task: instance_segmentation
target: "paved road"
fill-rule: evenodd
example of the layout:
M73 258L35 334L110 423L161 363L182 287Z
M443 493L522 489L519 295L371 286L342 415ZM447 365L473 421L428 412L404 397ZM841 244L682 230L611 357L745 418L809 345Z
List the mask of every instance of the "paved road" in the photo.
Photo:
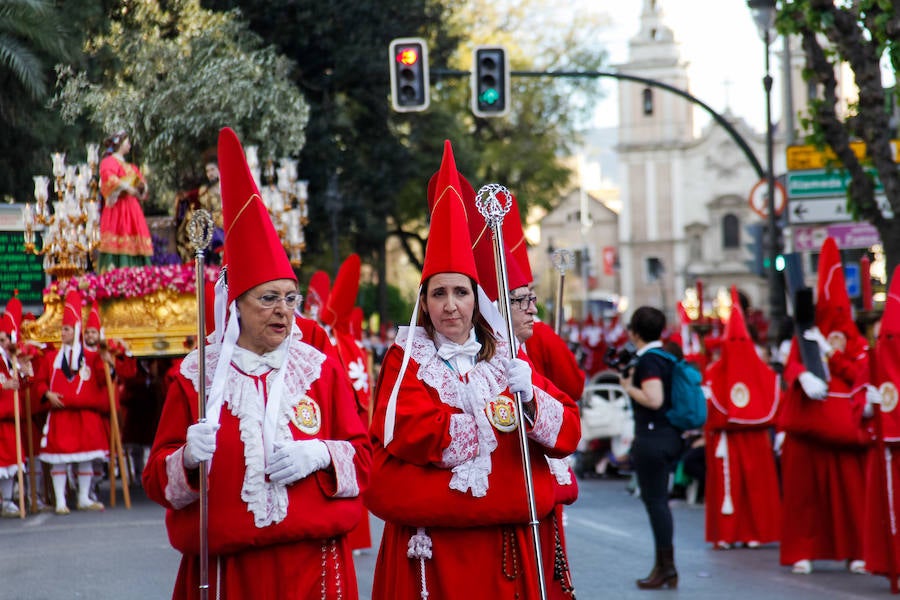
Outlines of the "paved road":
M146 499L138 488L132 489L133 509L123 509L121 495L118 507L101 513L75 512L65 517L47 514L0 520L0 599L5 600L158 600L170 597L179 556L168 544L163 523L163 510ZM778 547L716 551L703 542L703 507L677 502L673 504L676 522L676 558L680 575L678 591L659 592L666 598L749 600L754 599L829 600L851 600L867 598L892 598L886 578L848 574L840 563L816 563L816 572L809 576L796 576L778 565ZM622 600L655 597L654 593L635 589L633 579L646 575L651 559L649 527L640 502L626 492L624 480L581 480L579 501L567 509L570 558L579 600ZM368 600L376 552L373 548L356 556L362 600ZM379 535L380 523L373 519L373 530Z

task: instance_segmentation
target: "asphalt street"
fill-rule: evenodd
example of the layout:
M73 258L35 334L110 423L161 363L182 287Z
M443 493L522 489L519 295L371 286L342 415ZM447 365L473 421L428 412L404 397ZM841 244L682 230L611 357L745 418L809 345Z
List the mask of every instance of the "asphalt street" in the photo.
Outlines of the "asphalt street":
M679 589L656 592L636 590L633 579L646 575L652 560L649 526L639 500L627 492L624 479L592 479L580 481L580 498L566 510L569 554L578 600L669 598L748 600L753 599L825 600L836 599L891 598L887 578L849 574L840 562L815 563L815 572L807 576L791 574L788 568L779 566L777 544L756 549L713 550L703 539L704 507L673 500L676 529L676 560L680 576ZM25 519L0 519L0 600L48 600L77 599L158 600L169 598L180 556L168 544L163 521L164 510L146 499L139 488L132 488L132 509L124 509L120 494L118 506L99 513L74 511L68 517L51 514L30 515ZM368 600L377 551L371 548L355 556L362 600ZM374 536L380 535L380 521L372 519Z

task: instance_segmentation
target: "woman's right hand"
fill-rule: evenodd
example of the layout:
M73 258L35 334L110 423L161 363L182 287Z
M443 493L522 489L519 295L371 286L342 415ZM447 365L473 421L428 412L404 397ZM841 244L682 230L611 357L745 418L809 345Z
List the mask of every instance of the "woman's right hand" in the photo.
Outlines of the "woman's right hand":
M45 396L52 408L62 408L65 406L62 400L62 396L58 393L51 391L47 391Z

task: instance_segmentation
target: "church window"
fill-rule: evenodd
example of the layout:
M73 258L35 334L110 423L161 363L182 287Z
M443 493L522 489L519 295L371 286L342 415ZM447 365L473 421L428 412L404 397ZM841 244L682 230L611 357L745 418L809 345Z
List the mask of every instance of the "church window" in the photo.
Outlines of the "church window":
M653 105L653 93L652 89L648 87L643 90L642 96L643 114L646 116L652 116L654 108Z
M724 249L734 249L740 247L740 223L738 217L733 214L726 214L722 219L722 244Z

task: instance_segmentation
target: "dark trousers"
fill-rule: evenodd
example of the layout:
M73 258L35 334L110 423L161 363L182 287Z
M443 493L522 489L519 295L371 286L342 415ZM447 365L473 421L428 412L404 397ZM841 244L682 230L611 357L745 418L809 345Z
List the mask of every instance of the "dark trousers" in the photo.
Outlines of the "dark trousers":
M640 494L649 518L656 549L671 548L673 544L673 520L669 505L669 476L681 454L682 442L680 432L671 427L664 426L653 430L637 430L631 453L634 468L640 490Z

